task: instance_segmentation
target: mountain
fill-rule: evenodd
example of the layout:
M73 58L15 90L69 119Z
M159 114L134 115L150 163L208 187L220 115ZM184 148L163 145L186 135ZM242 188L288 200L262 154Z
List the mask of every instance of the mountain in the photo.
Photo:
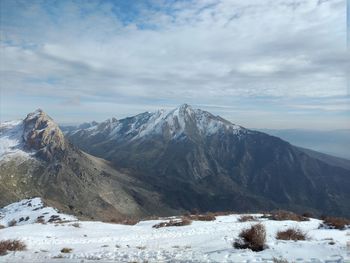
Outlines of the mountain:
M29 114L24 120L0 123L0 206L25 198L33 196L41 196L45 202L67 212L73 213L81 217L98 219L102 220L117 219L128 217L138 217L155 213L173 213L173 211L161 204L159 194L154 191L151 186L130 176L125 172L121 173L111 167L107 161L92 156L80 150L68 141L59 127L42 109Z
M350 160L350 151L348 150L350 147L350 129L346 129L323 131L317 130L295 129L283 129L279 130L273 129L261 129L260 131L267 133L271 135L279 137L293 144L294 145L331 155Z
M247 129L205 111L184 104L177 108L169 111L162 110L151 113L147 112L131 117L119 120L113 118L89 127L72 129L66 133L67 138L76 146L91 154L107 160L116 168L129 170L134 178L152 186L162 197L162 202L176 210L180 209L219 210L254 211L281 208L302 212L308 210L319 214L323 213L337 215L350 216L350 170L313 157L304 151L279 138L260 132Z

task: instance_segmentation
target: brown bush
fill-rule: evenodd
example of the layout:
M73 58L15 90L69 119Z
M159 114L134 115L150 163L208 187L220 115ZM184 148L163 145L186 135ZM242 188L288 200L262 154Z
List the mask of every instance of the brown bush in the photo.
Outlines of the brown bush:
M0 241L0 255L6 255L7 253L7 251L22 251L26 249L26 246L22 241L18 240L2 240L4 241Z
M314 215L310 212L305 212L301 215L304 217L309 218L314 218Z
M292 212L281 210L274 212L269 216L267 218L271 220L281 221L285 220L300 221L309 221L309 218L296 214Z
M8 227L12 227L16 225L17 223L18 222L14 219L12 219L12 220L8 222Z
M326 217L325 219L324 217L323 225L321 225L321 227L325 227L335 229L343 230L350 226L350 221L349 219L334 217Z
M67 247L61 249L61 253L70 253L74 250L71 248L65 248Z
M45 220L43 216L39 216L36 220L36 224L37 223L45 224Z
M232 211L221 211L219 212L218 210L217 212L213 212L213 215L216 216L224 216L234 214L236 213Z
M306 235L302 230L295 228L290 228L284 231L278 231L276 235L276 239L283 240L295 240L293 241L302 240L306 240Z
M266 247L265 243L266 241L266 231L264 225L263 225L259 223L254 225L247 229L242 230L239 235L239 238L234 241L233 245L235 248L242 249L250 249L253 251L261 251L265 249Z
M128 225L133 225L137 224L140 220L131 218L125 218L123 219L111 219L109 223L119 224Z
M216 220L216 218L214 214L212 213L207 213L205 214L200 214L190 215L184 216L187 218L193 221L212 221Z
M171 220L166 222L162 222L157 224L152 227L157 229L163 227L180 226L190 225L193 222L189 218L183 217L179 220L180 219Z
M256 221L257 219L256 217L249 215L243 215L237 220L240 222Z
M0 225L0 229L4 229L5 227L6 226Z

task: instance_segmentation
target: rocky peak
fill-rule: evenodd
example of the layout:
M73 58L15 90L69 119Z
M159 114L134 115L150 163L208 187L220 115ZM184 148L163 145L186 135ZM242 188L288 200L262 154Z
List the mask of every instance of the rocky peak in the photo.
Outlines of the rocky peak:
M38 155L43 158L47 160L51 160L55 157L60 156L66 148L64 136L62 132L56 123L43 111L43 110L39 109L34 112L28 114L26 118L23 121L24 128L23 133L23 139L25 143L25 148L28 150L32 150L37 151Z

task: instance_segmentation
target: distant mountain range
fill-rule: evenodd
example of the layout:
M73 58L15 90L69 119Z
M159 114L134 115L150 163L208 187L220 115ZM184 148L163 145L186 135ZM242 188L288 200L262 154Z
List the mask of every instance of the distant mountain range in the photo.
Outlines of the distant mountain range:
M62 132L54 122L41 110L29 115L23 122L1 124L0 149L0 196L2 204L32 195L38 195L52 202L59 203L62 210L70 209L87 217L104 218L158 214L173 214L196 209L203 211L231 210L236 211L263 211L282 208L300 212L310 211L319 214L328 214L350 216L350 161L296 147L277 137L260 132L247 129L205 111L184 104L172 110L141 113L135 116L119 120L112 118L100 123L93 122L74 127L64 127Z

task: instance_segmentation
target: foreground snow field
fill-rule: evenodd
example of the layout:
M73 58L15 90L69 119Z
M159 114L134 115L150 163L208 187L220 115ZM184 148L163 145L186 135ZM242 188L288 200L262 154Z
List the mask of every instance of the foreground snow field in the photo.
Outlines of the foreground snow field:
M273 262L273 258L283 258L291 262L350 262L350 230L317 229L322 221L314 219L305 222L285 221L275 221L264 219L258 220L265 225L267 233L267 244L269 248L261 252L236 249L232 247L232 241L238 236L240 231L257 222L238 222L239 215L228 215L226 216L218 216L215 221L193 221L191 225L176 227L152 228L152 226L165 220L155 220L143 221L133 226L83 221L79 221L79 225L70 222L39 224L29 220L21 225L0 229L0 240L13 239L21 239L27 246L27 251L11 252L4 256L0 256L0 262L143 262ZM311 240L303 241L281 241L275 239L275 235L278 230L283 230L289 227L299 227L307 233ZM12 217L25 216L21 211L24 207L16 204L17 209L0 210L0 225L6 223L4 219L8 220ZM72 248L72 253L61 253L61 248ZM74 220L74 217L60 215L70 220ZM330 245L331 239L336 244Z

